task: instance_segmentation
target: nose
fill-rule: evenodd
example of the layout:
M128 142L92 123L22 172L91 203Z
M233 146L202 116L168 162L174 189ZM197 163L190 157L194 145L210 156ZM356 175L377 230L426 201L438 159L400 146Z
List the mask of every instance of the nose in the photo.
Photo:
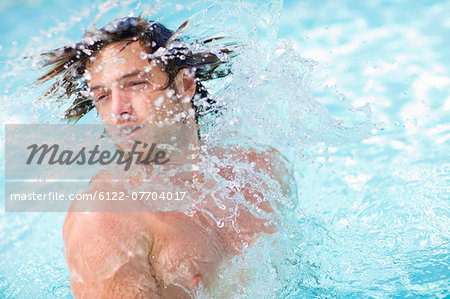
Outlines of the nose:
M111 100L112 102L111 111L113 119L114 119L120 122L130 120L133 116L133 107L132 107L130 95L119 86L114 86L111 90Z

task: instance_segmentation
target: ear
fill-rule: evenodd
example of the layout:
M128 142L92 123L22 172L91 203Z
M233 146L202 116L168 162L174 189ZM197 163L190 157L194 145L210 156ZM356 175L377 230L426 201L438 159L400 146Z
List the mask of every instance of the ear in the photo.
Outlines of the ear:
M183 68L177 74L174 81L176 88L177 93L180 98L183 99L189 98L189 102L193 97L195 93L196 89L196 85L194 73L190 70Z

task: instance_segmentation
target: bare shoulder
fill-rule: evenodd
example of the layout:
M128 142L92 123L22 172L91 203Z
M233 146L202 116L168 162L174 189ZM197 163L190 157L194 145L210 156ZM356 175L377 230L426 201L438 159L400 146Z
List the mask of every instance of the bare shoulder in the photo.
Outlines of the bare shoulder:
M148 260L153 242L153 238L148 226L140 213L128 213L94 212L87 213L79 212L69 212L63 227L63 234L65 257L71 273L71 290L76 298L104 298L115 295L124 298L132 298L150 296L157 291L157 285Z
M226 148L220 147L215 147L208 150L208 153L214 155L220 159L232 159L235 161L254 163L256 170L262 170L272 174L276 174L280 172L285 172L292 168L288 159L277 150L270 146L265 146L264 149L246 148L237 145L233 145Z
M256 171L263 172L279 183L284 194L289 194L293 191L291 186L295 186L295 181L293 175L293 166L287 158L276 149L270 146L265 146L260 149L249 147L245 148L237 145L233 145L226 148L215 147L207 151L211 154L216 156L220 159L229 159L236 161L252 163Z
M150 213L142 212L138 213L124 212L120 205L128 205L125 201L111 201L101 200L115 192L120 192L122 189L120 185L110 181L112 176L109 170L102 170L90 182L88 189L82 195L84 200L73 201L67 214L63 228L63 236L65 257L71 273L71 290L76 298L102 298L111 297L132 298L150 296L152 290L156 290L156 283L151 271L148 259L153 243L153 237L149 221Z
M66 258L74 258L72 265L76 265L79 270L86 265L76 260L80 256L102 259L108 255L99 256L99 252L106 254L113 252L120 254L126 253L124 249L129 248L133 248L137 249L136 245L147 247L146 250L150 249L152 245L152 234L148 227L145 213L109 212L68 212L63 228L63 239L65 246L66 253L76 253L75 257L70 254ZM108 265L104 264L105 272L107 272ZM84 269L84 273L89 273L88 269ZM140 242L137 242L139 238Z

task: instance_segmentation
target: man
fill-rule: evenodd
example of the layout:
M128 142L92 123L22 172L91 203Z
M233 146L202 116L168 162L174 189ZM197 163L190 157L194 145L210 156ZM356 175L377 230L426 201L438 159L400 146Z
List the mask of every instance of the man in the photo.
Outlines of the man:
M274 215L273 207L262 197L263 191L242 184L227 193L230 198L217 198L221 193L201 193L206 198L194 206L191 214L176 210L166 212L156 211L140 201L122 203L135 206L139 212L101 212L99 206L106 203L92 203L91 212L79 213L79 202L74 202L64 224L63 235L66 259L71 273L71 290L76 298L188 298L195 295L200 287L209 288L217 281L217 272L222 262L242 252L247 243L250 247L260 233L274 233L274 224L267 225L267 219L258 217L246 207L230 199L237 194L242 195L247 203L263 213ZM56 94L62 87L67 97L75 97L74 103L65 114L67 118L78 119L95 107L104 124L126 129L126 136L138 134L142 126L168 121L185 124L177 134L194 145L194 153L198 156L252 163L253 169L283 184L281 177L285 169L278 170L274 161L282 161L274 149L263 153L237 148L200 150L202 144L198 128L198 118L206 113L217 112L213 101L200 81L229 74L221 68L227 63L226 56L232 52L224 48L217 54L206 52L194 53L177 39L185 24L174 33L157 23L137 18L124 18L112 22L97 32L89 34L78 44L48 53L50 70L40 78L40 83L60 76L49 90L48 95ZM102 192L129 192L129 183L141 180L153 169L149 165L140 177L125 171L120 173L121 183L111 179L118 174L107 168L91 181L89 193ZM194 181L192 177L184 179L192 185L192 197L200 194L193 189L213 190L215 181L208 178L208 174L202 174ZM232 167L216 166L216 175L229 182L236 178ZM214 220L228 218L232 220L219 224ZM230 218L231 209L240 210ZM150 186L157 182L142 180Z

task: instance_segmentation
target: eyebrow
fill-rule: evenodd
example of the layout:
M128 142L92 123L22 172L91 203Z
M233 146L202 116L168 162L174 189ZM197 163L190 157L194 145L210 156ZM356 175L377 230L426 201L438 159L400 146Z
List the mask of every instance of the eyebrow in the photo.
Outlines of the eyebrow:
M116 81L120 81L131 77L139 76L137 75L142 74L146 72L142 70L139 70L122 76ZM90 91L94 91L95 90L104 88L104 86L98 85L89 89Z

